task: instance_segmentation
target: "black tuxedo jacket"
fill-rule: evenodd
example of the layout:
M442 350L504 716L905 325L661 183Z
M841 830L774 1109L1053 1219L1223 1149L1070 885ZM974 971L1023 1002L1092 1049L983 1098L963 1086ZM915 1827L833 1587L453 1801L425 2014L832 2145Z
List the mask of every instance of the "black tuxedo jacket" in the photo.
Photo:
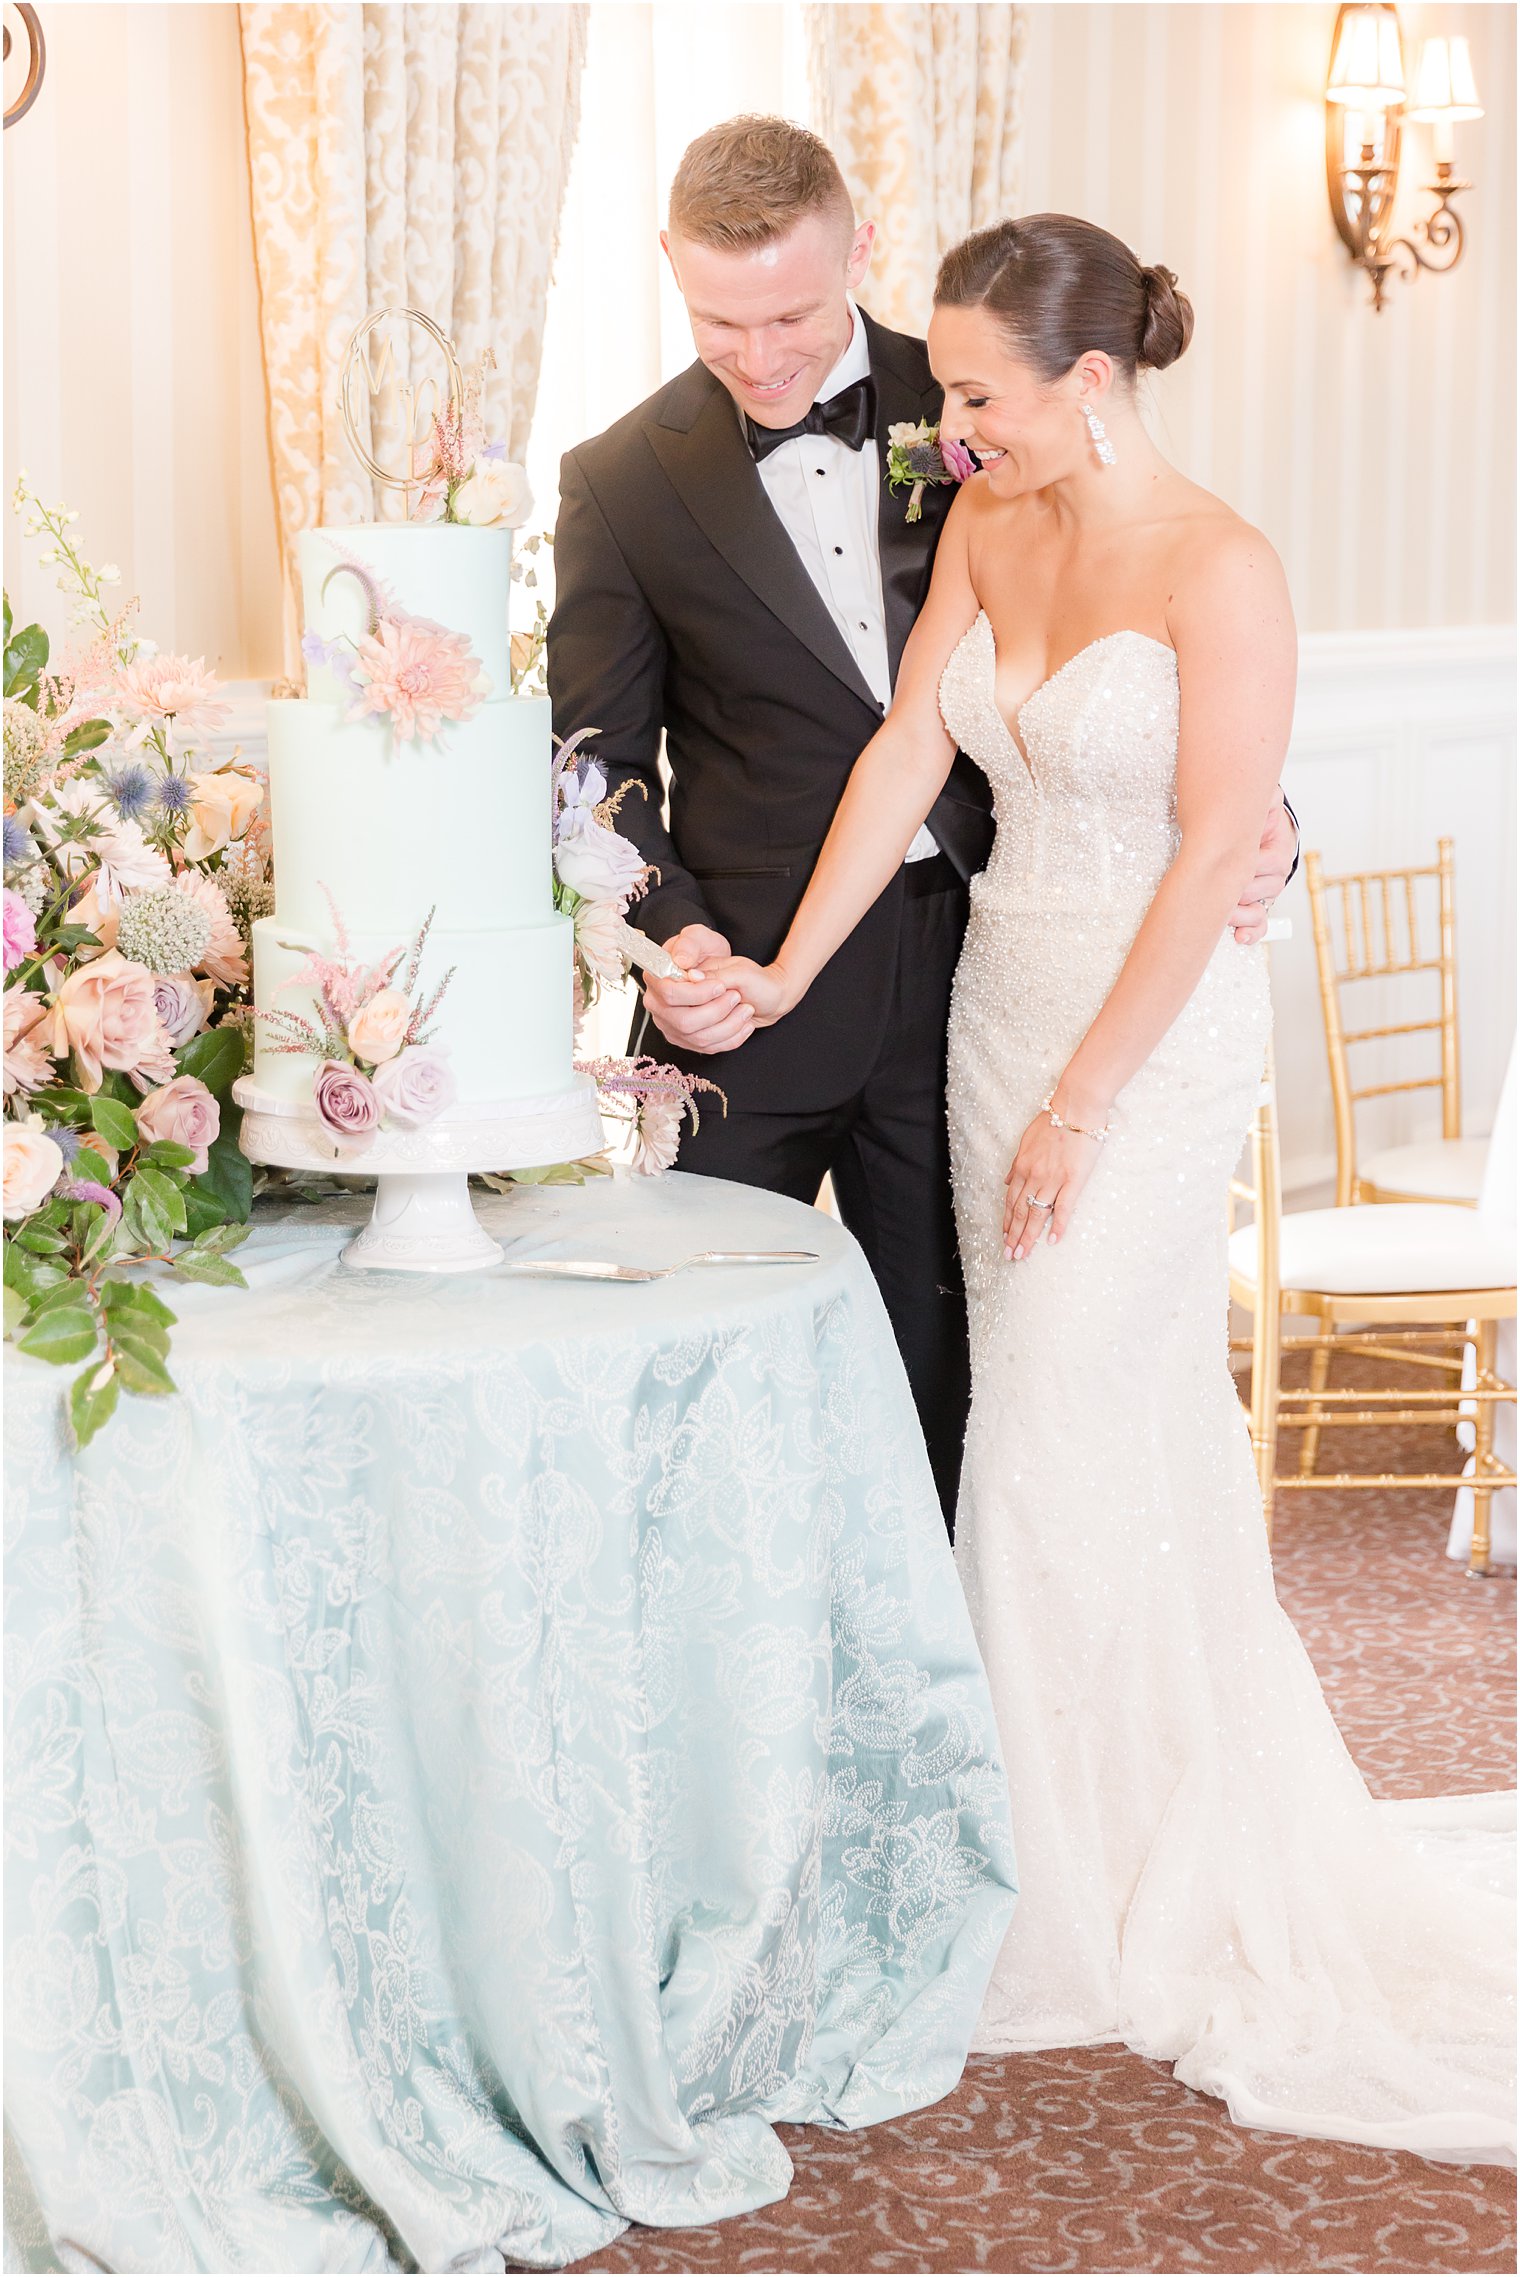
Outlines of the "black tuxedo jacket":
M555 550L556 603L548 634L548 676L556 733L599 727L591 752L611 782L643 785L622 803L617 823L660 874L632 918L660 941L694 921L715 927L739 953L767 961L778 949L810 876L855 760L883 715L763 489L728 392L698 362L601 435L564 456ZM865 1084L891 1017L903 892L899 874L787 1019L717 1059L658 1052L719 1081L736 1107L806 1114L840 1104ZM922 343L865 320L878 399L877 436L882 472L878 529L889 655L893 676L927 590L936 540L952 494L947 485L925 488L921 522L907 522L907 491L889 492L885 477L888 426L939 417L941 402ZM963 878L984 867L993 838L991 791L979 769L959 753L929 826ZM662 730L670 772L669 827L663 821L659 761Z

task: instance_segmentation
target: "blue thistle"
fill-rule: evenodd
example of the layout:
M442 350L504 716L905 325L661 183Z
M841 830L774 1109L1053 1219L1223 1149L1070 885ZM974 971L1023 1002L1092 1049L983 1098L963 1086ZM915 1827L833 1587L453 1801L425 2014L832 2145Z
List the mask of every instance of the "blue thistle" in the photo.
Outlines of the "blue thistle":
M31 861L37 850L25 826L16 814L6 814L3 820L3 863L7 870L22 863Z
M135 822L141 821L153 802L154 779L144 765L132 761L104 778L104 786L123 819Z
M189 810L195 797L194 789L183 776L170 772L163 777L158 786L156 802L157 811L161 816L176 818Z
M58 1146L66 1165L72 1163L80 1150L82 1142L81 1135L77 1130L65 1124L51 1124L46 1127L46 1133Z

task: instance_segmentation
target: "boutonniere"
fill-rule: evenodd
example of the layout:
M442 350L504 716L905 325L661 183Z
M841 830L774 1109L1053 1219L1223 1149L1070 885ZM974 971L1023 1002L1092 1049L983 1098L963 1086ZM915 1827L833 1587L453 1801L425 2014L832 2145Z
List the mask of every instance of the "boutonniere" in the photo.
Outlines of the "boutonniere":
M938 424L898 422L888 428L887 476L890 489L912 486L905 519L911 524L921 519L923 491L927 485L961 484L978 470L978 462L964 446L952 439L942 439Z

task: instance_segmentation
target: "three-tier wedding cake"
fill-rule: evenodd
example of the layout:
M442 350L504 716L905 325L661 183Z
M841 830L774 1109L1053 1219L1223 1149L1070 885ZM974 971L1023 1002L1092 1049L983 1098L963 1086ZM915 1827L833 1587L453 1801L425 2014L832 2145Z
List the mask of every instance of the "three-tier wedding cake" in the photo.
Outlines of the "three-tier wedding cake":
M252 1071L240 1086L244 1150L259 1161L373 1174L393 1185L351 1262L440 1266L439 1206L451 1207L462 1265L489 1261L471 1216L475 1255L459 1214L464 1172L514 1169L575 1158L604 1144L593 1084L573 1072L572 921L553 907L550 707L546 698L512 695L509 622L512 532L447 523L388 523L307 531L299 540L309 695L269 705L269 766L276 909L252 929L256 1031ZM405 1032L420 1079L409 1093L399 1080L400 972L367 1020L390 1051L355 1043L357 1024L339 1025L384 965L428 924L409 999L417 1014ZM386 1064L361 1075L364 1049ZM450 1173L452 1190L421 1184Z

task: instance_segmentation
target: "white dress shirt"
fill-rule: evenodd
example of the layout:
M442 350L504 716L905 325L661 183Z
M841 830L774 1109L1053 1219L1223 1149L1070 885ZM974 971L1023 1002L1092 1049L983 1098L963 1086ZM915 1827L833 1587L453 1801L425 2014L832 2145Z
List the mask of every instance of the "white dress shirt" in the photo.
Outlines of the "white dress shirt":
M873 437L855 452L832 434L792 437L756 463L761 483L812 581L883 711L891 704L892 684L885 620L878 535L881 472L879 452ZM820 404L870 373L869 344L859 309L852 303L852 334L847 346L815 398ZM933 857L940 848L925 824L907 851L908 862Z

